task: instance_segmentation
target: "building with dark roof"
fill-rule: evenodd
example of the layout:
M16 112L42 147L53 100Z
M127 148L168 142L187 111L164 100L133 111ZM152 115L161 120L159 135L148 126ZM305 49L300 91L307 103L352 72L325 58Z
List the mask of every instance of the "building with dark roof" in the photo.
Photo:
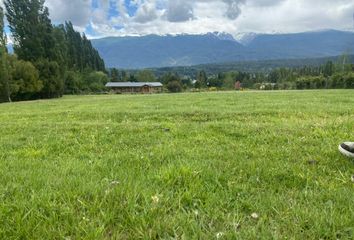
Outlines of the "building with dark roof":
M152 93L161 93L163 90L163 84L159 82L110 82L106 84L106 87L110 89L112 93L113 92L118 94L127 93L132 93L130 94L137 93L143 93L147 94Z

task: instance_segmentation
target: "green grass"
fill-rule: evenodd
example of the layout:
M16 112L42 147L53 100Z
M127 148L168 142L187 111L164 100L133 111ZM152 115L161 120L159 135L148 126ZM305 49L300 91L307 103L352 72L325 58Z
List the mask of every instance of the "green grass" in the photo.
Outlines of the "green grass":
M342 140L354 140L354 90L333 90L329 91L237 92L162 95L68 96L63 99L5 104L0 105L0 239L287 239L354 239L354 185L351 178L354 173L354 161L341 156L336 149ZM252 213L257 213L259 218L251 218Z

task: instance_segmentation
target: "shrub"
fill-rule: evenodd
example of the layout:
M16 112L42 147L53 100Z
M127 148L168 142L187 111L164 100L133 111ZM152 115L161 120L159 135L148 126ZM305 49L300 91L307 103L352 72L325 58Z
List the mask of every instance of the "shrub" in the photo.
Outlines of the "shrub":
M182 92L182 87L179 81L172 81L167 84L167 89L171 92L173 93Z
M19 60L14 56L8 56L9 65L8 69L10 74L9 79L9 87L11 98L14 100L26 100L33 99L36 94L43 89L43 82L39 78L39 74L37 70L32 63L25 61Z
M65 93L68 94L77 94L82 92L83 86L82 76L81 76L80 72L72 71L68 71L67 73L66 71L65 82Z

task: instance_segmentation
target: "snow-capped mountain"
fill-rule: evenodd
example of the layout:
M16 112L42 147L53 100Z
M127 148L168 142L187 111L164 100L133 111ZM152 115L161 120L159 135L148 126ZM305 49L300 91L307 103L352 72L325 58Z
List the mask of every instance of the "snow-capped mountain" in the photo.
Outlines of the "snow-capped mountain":
M310 58L334 56L340 55L343 53L354 53L354 32L333 30L323 30L319 31L287 34L281 33L269 34L245 33L241 33L233 35L221 32L216 32L198 35L169 35L161 36L157 35L121 37L112 37L92 40L93 45L97 48L101 55L104 59L108 67L129 68L163 67L168 66L187 66L208 63L215 63L258 60Z
M238 33L234 35L234 39L238 42L241 43L241 44L246 46L256 38L259 34L250 32L249 33L245 32L247 33Z

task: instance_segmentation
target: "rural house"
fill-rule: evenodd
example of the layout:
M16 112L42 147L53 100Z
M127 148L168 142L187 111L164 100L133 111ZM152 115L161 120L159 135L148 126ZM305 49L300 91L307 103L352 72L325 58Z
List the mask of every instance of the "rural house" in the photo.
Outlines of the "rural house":
M118 94L125 93L141 93L145 94L152 93L161 93L163 90L163 84L159 82L110 82L106 84L107 89L108 88L112 90L111 91Z

